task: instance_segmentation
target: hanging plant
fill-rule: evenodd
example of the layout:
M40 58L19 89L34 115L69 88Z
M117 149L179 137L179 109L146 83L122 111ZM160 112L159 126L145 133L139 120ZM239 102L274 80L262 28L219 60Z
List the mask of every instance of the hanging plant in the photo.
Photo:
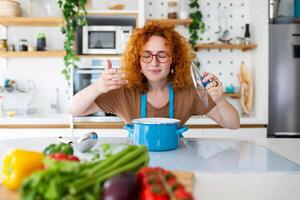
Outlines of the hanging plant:
M71 72L72 68L76 68L77 67L76 62L80 60L79 59L76 55L73 46L75 39L75 34L79 26L87 25L86 16L87 13L85 7L87 0L58 0L58 3L60 8L62 12L64 23L62 27L61 26L61 31L63 34L65 39L64 44L64 48L66 52L66 54L64 57L64 67L62 71L63 74L68 84L69 87L71 83L71 81L70 83L71 77Z
M203 21L202 20L203 17L201 11L199 10L200 6L198 2L198 0L190 0L189 4L190 10L189 16L192 20L191 24L189 26L189 31L190 35L189 42L195 50L195 45L196 45L198 40L202 40L201 34L204 33L205 29L205 25ZM197 61L196 64L199 68L200 66L200 62Z
M201 34L204 33L205 29L205 25L203 21L202 20L202 16L203 18L201 11L199 10L200 6L199 5L198 0L190 0L189 6L190 8L190 12L189 16L192 20L191 24L189 26L189 30L190 36L189 40L190 44L194 47L196 44L198 40L202 40Z

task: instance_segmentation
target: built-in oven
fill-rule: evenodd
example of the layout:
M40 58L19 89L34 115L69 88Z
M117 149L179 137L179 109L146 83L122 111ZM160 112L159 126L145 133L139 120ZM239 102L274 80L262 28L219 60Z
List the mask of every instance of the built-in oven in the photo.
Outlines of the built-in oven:
M79 66L79 67L73 70L73 95L95 82L99 79L104 70L106 65L107 59L100 59L96 58L98 59L91 59L84 60L83 58ZM115 116L114 114L102 112L98 112L93 114L89 115L89 117L94 116ZM112 63L113 68L120 68L120 61L121 60L113 58L115 59L110 59Z

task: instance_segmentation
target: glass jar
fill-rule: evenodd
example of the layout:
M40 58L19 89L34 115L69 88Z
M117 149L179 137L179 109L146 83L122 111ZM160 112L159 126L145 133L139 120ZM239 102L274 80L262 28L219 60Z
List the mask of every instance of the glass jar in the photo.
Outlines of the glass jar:
M168 19L177 19L177 2L173 1L169 1L171 2L168 2Z
M28 51L28 43L26 39L20 39L19 44L19 51Z
M8 47L7 40L5 39L1 39L0 42L0 51L8 51Z

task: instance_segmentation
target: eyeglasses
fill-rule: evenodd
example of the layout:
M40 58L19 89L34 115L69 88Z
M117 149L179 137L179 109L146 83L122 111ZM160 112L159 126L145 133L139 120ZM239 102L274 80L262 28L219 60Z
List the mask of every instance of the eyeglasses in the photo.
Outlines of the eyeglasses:
M160 51L156 54L152 54L151 52L147 51L140 53L140 60L145 63L148 63L152 62L154 56L155 56L157 61L160 63L164 63L168 62L170 57L168 53L163 51Z

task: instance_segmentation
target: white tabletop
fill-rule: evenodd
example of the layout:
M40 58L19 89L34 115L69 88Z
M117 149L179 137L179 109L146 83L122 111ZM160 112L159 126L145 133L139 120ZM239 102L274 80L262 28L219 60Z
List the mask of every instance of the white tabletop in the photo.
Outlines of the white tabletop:
M170 169L176 169L196 172L196 184L194 190L194 194L197 199L205 200L218 199L228 199L232 200L237 199L249 200L268 199L273 200L292 199L299 200L300 194L300 190L296 187L300 185L300 166L297 164L254 143L244 141L203 139L195 140L187 139L181 143L180 148L174 151L162 152L150 152L150 166L161 166ZM19 139L0 141L0 157L3 157L3 152L9 148L15 147L36 150L41 150L49 144L57 141L56 138L32 138L30 139ZM100 138L100 143L118 143L123 141L130 142L123 138Z

